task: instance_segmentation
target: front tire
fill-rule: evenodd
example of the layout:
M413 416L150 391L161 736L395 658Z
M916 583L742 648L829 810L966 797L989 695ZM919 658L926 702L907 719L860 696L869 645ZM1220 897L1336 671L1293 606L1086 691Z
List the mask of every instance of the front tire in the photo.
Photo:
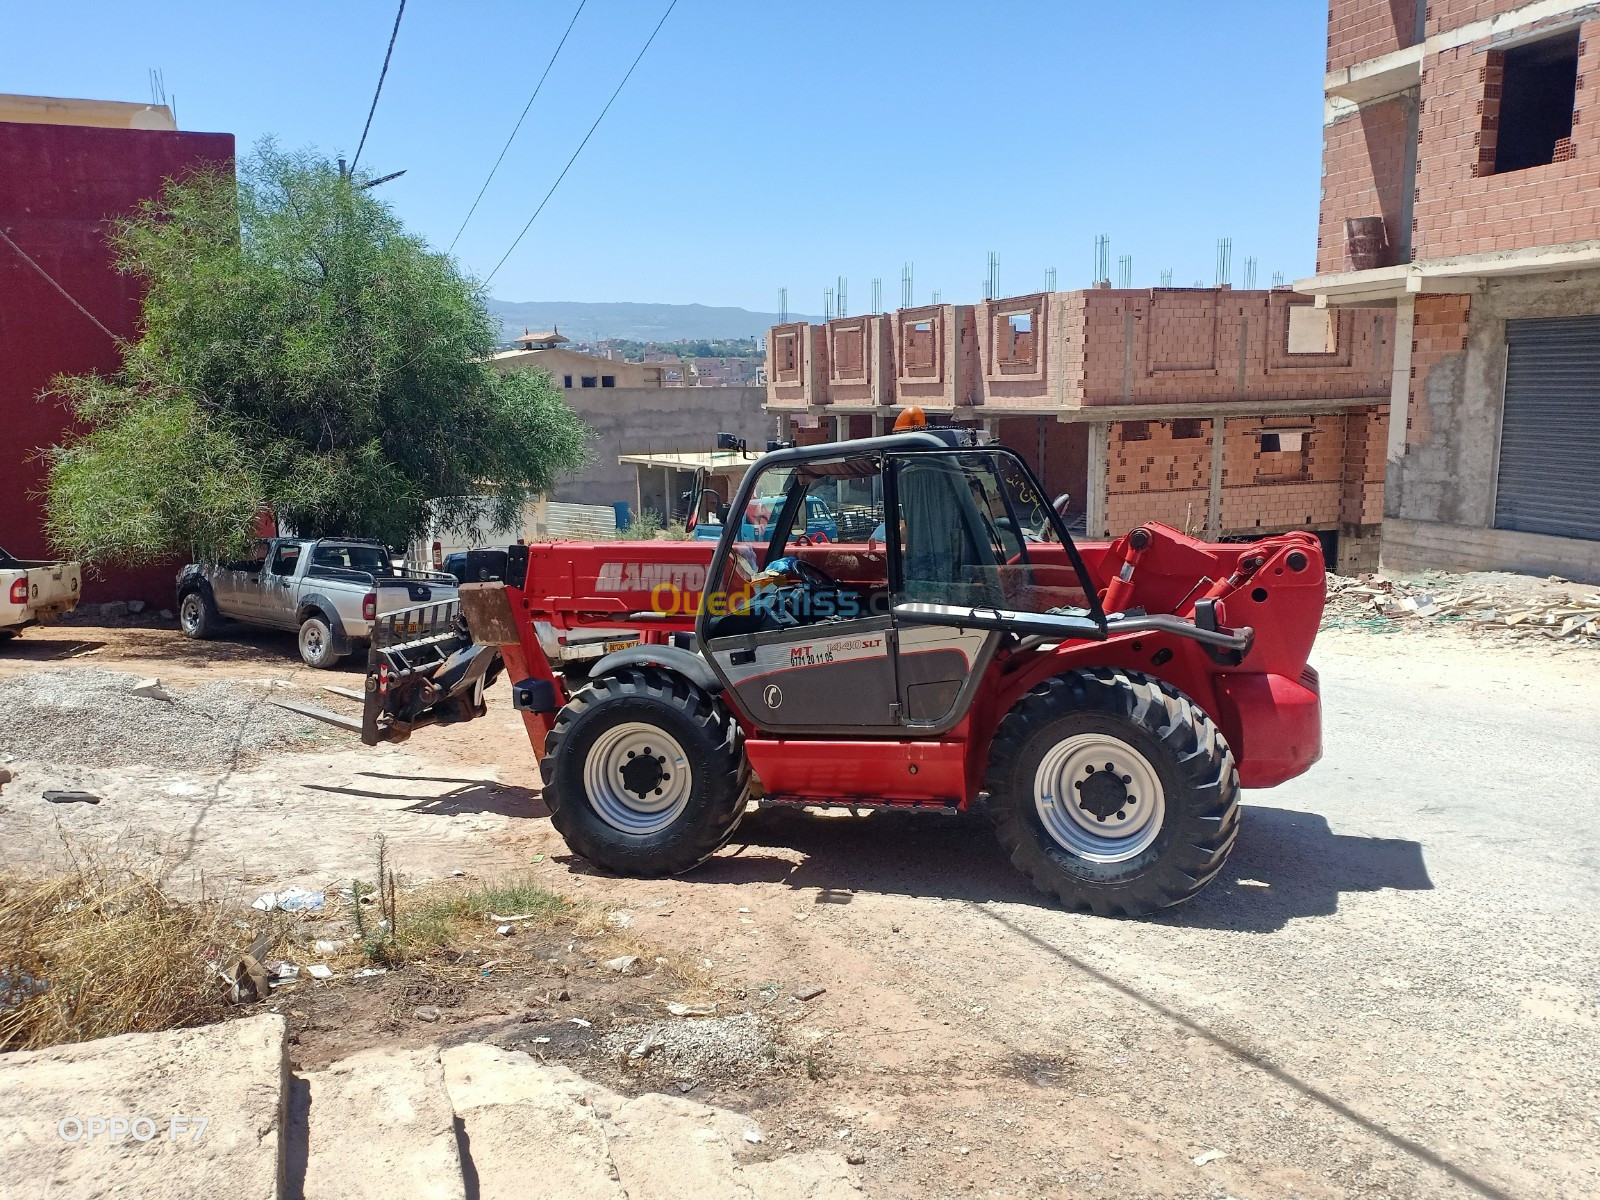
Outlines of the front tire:
M748 781L739 727L719 702L680 675L649 668L631 668L596 680L575 694L556 717L541 765L545 800L552 813L552 822L572 850L600 868L620 874L653 877L677 874L698 865L728 841L744 812Z
M1222 868L1236 839L1239 821L1237 772L1230 748L1206 713L1172 686L1146 675L1111 669L1075 671L1040 683L1004 717L993 741L986 783L1000 841L1019 870L1068 908L1108 916L1142 916L1187 900L1204 888Z
M178 616L181 632L188 638L199 640L209 639L215 635L220 624L220 615L211 599L202 591L197 589L186 593L180 601Z
M335 666L342 656L335 648L333 633L328 621L320 615L312 615L302 622L298 637L299 652L306 665L316 669L330 669Z

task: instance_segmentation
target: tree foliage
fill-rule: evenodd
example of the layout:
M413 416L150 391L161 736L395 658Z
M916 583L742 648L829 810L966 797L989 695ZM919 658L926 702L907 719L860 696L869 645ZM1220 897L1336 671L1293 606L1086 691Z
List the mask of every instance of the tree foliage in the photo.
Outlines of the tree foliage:
M315 154L282 152L265 141L241 167L240 176L204 171L174 182L110 233L118 267L146 287L141 336L128 346L118 374L58 377L52 391L72 407L82 431L51 450L47 526L58 547L86 560L149 561L177 551L231 557L243 549L264 509L304 536L369 536L400 545L435 522L464 531L480 520L510 527L523 503L585 460L586 430L545 373L496 371L489 363L499 332L477 288L447 256L428 251L376 196Z

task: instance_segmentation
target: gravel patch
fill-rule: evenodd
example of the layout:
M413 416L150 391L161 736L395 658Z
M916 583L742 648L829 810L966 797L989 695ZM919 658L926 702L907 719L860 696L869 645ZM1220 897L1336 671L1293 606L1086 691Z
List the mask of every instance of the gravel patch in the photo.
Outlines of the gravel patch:
M243 761L269 751L316 748L327 740L318 723L270 704L274 689L240 682L215 682L193 687L165 683L166 700L131 693L141 677L130 673L94 668L43 670L0 679L0 754L28 760L96 767L143 765L184 770Z
M747 1012L724 1018L673 1018L630 1025L607 1034L598 1042L601 1052L610 1057L643 1060L650 1071L685 1081L741 1075L767 1067L774 1059L774 1042L764 1022L755 1013Z

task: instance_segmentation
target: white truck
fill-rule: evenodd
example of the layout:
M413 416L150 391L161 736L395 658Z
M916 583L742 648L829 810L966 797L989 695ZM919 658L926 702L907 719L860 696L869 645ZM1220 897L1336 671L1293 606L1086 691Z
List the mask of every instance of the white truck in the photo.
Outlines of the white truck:
M370 637L372 622L391 611L456 600L456 578L445 573L395 566L384 544L369 540L281 537L256 541L248 559L224 564L188 564L177 577L178 622L184 635L201 640L218 635L224 620L297 632L302 661L315 668L329 668Z
M9 640L27 626L57 619L77 606L81 590L81 566L75 562L17 559L0 547L0 640Z

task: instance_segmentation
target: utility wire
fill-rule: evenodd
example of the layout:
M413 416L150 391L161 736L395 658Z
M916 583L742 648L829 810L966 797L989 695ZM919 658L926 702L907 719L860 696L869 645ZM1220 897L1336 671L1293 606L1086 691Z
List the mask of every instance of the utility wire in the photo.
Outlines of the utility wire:
M505 143L479 192L447 250L452 251L479 204L531 108L585 5L588 0L580 0L578 7L546 66L530 98Z
M488 285L531 227L595 131L648 50L676 5L677 0L671 0L662 17L594 122L534 212L495 267L484 280L484 286Z
M359 161L373 118L381 91L387 72L405 7L405 0L400 0L399 6L372 102L355 155L351 163L350 172L352 176Z
M119 338L75 298L42 267L15 243L1 228L0 238L57 291L62 296L99 329L115 342L120 342Z

